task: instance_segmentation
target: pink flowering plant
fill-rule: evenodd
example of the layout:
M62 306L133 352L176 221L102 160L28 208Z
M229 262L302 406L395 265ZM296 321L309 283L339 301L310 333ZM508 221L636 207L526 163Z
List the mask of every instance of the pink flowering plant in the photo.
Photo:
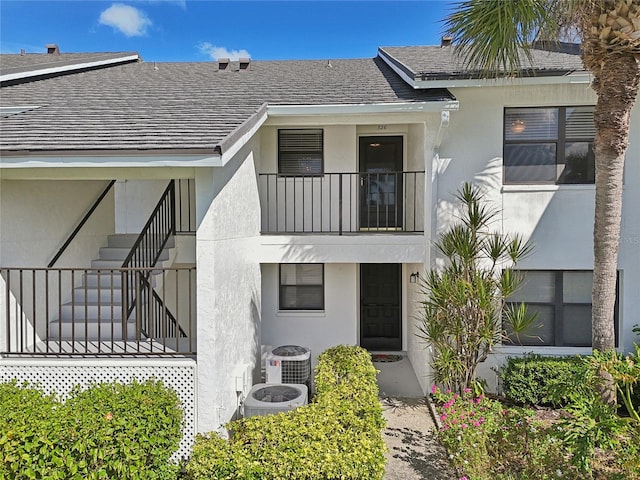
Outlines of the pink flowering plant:
M484 395L476 396L471 389L465 389L462 394L449 391L443 391L434 386L431 391L441 426L438 435L449 455L449 459L460 475L466 476L468 480L529 479L549 480L554 479L576 479L581 478L578 471L572 466L566 451L561 443L550 432L551 426L546 426L532 418L533 411L527 409L504 406L501 402L489 398Z

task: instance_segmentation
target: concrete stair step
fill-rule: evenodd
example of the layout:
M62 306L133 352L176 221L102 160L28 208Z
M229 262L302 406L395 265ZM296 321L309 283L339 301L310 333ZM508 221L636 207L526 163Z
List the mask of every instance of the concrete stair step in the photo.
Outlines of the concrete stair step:
M131 248L117 247L100 247L100 253L99 260L120 260L120 266L125 259L126 259L130 252ZM169 259L169 251L165 248L160 255L159 260L164 261ZM152 254L150 251L149 256Z
M72 304L68 303L60 306L60 320L63 322L86 322L84 321L93 322L103 321L110 322L112 319L120 321L123 317L122 312L122 303L106 304Z
M112 301L117 304L121 304L122 296L122 291L121 286L115 286L112 288L108 285L101 283L101 288L81 287L74 289L73 296L74 303L77 305L87 303L92 304L96 304L99 302L102 304L110 304Z
M64 321L60 322L56 320L50 323L49 328L49 340L69 340L73 339L77 341L88 340L124 340L122 321L106 322L75 322L75 328L73 323ZM136 339L136 329L135 320L129 320L126 325L126 339L131 340Z
M108 247L119 248L127 248L131 249L138 237L138 234L116 234L108 236ZM165 248L175 248L175 240L173 235L167 241Z

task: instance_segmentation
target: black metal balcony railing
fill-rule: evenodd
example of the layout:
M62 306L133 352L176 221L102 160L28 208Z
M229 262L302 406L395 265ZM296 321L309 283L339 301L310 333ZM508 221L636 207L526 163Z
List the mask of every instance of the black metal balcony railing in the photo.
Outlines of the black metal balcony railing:
M424 231L424 172L411 171L409 172L327 173L320 175L286 176L275 174L259 174L259 183L262 211L262 234L282 233L301 234L313 233L336 234L374 232L391 232L420 233Z
M72 268L0 268L3 288L0 292L0 355L86 355L90 356L111 355L192 355L196 353L195 332L195 267L159 268L82 269ZM128 305L127 298L135 298L131 310ZM133 295L126 290L136 290Z

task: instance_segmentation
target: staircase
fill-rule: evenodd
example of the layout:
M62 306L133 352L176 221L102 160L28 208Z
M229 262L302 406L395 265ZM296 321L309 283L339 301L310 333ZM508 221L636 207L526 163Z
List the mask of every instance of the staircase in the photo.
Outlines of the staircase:
M49 324L49 340L106 341L138 340L135 309L126 320L126 339L124 330L123 317L123 295L122 283L124 275L121 269L139 235L132 234L109 235L108 246L100 249L99 258L91 260L91 269L87 269L83 276L75 281L80 284L74 288L71 300L60 306L59 316ZM154 267L168 267L174 256L174 237L170 236ZM161 288L162 276L159 271L152 274L149 282L155 288ZM135 284L127 287L133 292Z

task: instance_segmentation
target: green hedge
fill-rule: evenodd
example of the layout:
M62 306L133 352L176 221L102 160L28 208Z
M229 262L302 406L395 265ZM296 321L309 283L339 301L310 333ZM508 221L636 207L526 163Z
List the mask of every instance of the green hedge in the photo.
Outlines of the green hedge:
M520 405L564 405L570 400L566 397L557 398L555 392L562 390L562 385L572 385L571 379L580 372L580 356L553 357L531 354L523 357L510 357L501 372L504 394L508 400Z
M0 384L0 478L15 479L88 479L167 480L176 478L178 467L169 459L178 447L182 434L182 412L179 399L174 391L153 380L142 383L93 385L85 390L75 388L64 403L36 388L14 382Z
M379 400L375 369L366 350L352 346L336 346L320 354L315 378L316 394L313 403L285 413L254 417L231 422L225 426L230 432L230 441L222 439L215 434L197 436L190 460L186 467L188 478L192 480L227 479L315 480L346 479L381 479L383 475L385 446L381 432L385 425Z

